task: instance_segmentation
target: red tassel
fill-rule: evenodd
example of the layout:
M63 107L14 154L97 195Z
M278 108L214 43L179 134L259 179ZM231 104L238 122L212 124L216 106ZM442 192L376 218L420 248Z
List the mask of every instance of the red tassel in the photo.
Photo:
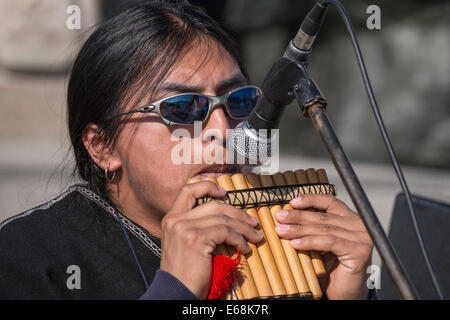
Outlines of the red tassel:
M225 293L230 290L231 286L238 280L238 273L237 268L240 263L240 254L238 250L235 258L232 258L221 255L214 255L213 258L212 282L208 298L209 300L222 298Z

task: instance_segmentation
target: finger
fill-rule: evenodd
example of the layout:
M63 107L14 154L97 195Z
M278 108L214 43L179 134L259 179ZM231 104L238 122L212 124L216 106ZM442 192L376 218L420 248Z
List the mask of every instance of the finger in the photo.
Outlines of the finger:
M222 225L214 226L202 229L201 232L207 240L212 242L214 247L224 243L229 245L235 248L241 252L241 253L245 254L250 253L251 249L243 235L239 234L229 227Z
M372 251L372 246L363 243L359 243L345 239L340 238L332 235L321 235L319 236L307 236L300 238L291 240L291 244L295 249L302 250L328 251L334 253L338 257L349 255L368 254L370 255L371 249Z
M281 237L287 239L294 239L303 237L308 236L318 236L329 235L359 243L365 243L371 245L372 243L369 235L365 232L352 231L335 225L321 224L300 224L280 224L276 226L277 234Z
M291 200L290 203L294 209L302 209L313 208L337 214L343 216L353 216L357 214L349 209L345 203L338 199L334 196L330 195L305 194Z
M222 188L216 184L210 181L200 181L193 183L184 185L180 191L170 211L172 213L182 213L187 211L191 209L195 206L197 199L207 195L212 197L216 197L218 198L226 196L226 191Z
M325 224L334 225L351 230L357 231L366 232L366 229L359 215L351 216L343 216L327 212L316 212L305 210L295 210L281 210L276 212L275 217L279 223L284 224Z
M201 205L189 211L184 217L187 218L199 218L203 217L207 215L225 215L230 218L239 220L248 224L254 227L258 224L257 220L240 209L234 207L217 201L208 201L210 202ZM226 217L223 218L226 219Z
M249 242L256 243L262 240L263 235L247 223L238 219L234 219L224 214L218 214L216 215L210 215L195 219L183 220L179 222L184 224L184 230L195 229L200 230L208 228L214 226L224 226L245 237Z

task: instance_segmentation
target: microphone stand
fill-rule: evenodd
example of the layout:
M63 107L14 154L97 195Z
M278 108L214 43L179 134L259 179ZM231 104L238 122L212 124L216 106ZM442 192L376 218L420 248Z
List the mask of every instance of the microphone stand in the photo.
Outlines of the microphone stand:
M316 130L319 134L332 160L334 165L348 192L356 209L360 215L380 255L381 259L401 297L408 300L417 300L417 294L398 257L391 243L383 229L369 201L333 128L326 113L327 102L321 93L316 83L307 75L306 69L308 62L307 57L311 50L305 51L299 49L291 42L291 50L285 52L285 57L292 61L299 61L296 63L297 71L297 83L292 89L291 95L295 95L297 101L303 115L311 119Z

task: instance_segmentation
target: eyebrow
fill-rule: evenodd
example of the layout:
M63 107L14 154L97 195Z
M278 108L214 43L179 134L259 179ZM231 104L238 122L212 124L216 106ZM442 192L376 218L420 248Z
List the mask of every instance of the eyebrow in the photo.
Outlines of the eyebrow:
M178 83L174 82L166 81L158 88L158 91L163 92L173 92L180 93L191 92L195 92L200 93L205 89L201 86L189 85L182 83ZM248 85L248 80L240 73L231 77L220 82L216 88L216 92L220 93L224 93L224 92L239 86Z

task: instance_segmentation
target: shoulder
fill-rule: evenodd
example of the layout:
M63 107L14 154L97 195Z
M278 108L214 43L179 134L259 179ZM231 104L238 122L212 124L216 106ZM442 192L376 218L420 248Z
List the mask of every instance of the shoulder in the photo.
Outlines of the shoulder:
M77 186L72 186L60 195L53 199L36 207L11 217L0 223L0 241L2 242L12 237L15 241L19 241L22 237L43 236L45 229L56 225L61 215L65 215L68 211L77 211L77 207L81 201Z
M38 257L39 255L41 261L46 260L55 250L59 250L67 244L71 242L76 235L74 231L77 229L82 229L84 225L91 225L94 218L94 208L91 208L89 202L79 192L81 186L76 185L69 188L57 197L36 207L11 217L0 223L0 246L2 249L0 255L1 260L15 261L21 257L25 258Z
M59 298L76 294L66 288L67 267L75 263L83 266L85 270L90 270L86 265L91 261L88 257L101 254L96 246L100 244L106 233L104 229L110 218L97 204L82 193L85 192L92 196L87 188L80 186L72 186L59 196L41 205L14 216L0 223L0 298ZM110 263L108 257L102 256L105 263Z
M97 244L116 226L115 218L108 213L106 201L83 185L74 185L57 197L41 205L9 218L0 223L0 259L16 259L17 255L26 256L42 255L41 260L49 259L52 253L57 252L57 256L63 256L69 254L75 246L85 246L87 242ZM105 202L104 207L101 205Z
M114 214L110 212L112 208L107 201L83 185L73 185L60 195L49 201L29 210L11 217L0 223L0 247L9 244L13 244L16 249L22 245L26 247L30 246L26 243L34 244L31 247L35 248L39 246L48 245L47 249L60 246L64 243L72 242L72 240L80 238L84 239L86 234L92 232L96 233L109 230L111 225L116 226Z

